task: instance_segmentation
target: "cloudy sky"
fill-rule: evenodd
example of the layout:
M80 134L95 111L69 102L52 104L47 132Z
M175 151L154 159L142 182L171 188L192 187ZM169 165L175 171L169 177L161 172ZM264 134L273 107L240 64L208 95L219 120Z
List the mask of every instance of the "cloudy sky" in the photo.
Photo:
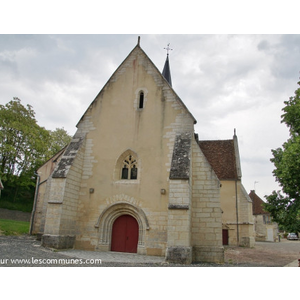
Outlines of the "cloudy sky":
M166 57L165 47L170 43L170 60L173 88L197 120L195 129L201 140L231 139L235 128L238 135L243 177L242 182L248 192L254 188L261 198L279 188L272 175L273 165L270 161L272 149L282 146L289 136L286 126L280 122L284 104L298 87L300 64L300 35L256 34L223 34L219 35L213 34L141 34L141 46L159 70L162 70ZM24 105L29 104L33 106L39 125L52 130L63 127L72 135L76 132L76 125L82 115L112 74L136 45L138 34L49 35L45 34L32 35L0 34L0 104L5 104L15 97L19 97Z

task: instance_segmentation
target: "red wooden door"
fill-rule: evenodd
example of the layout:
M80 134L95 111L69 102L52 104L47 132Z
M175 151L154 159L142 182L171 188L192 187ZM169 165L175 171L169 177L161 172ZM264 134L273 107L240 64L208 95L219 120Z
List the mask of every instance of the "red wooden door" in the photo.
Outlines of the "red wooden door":
M113 225L112 232L111 251L124 252L135 253L137 252L138 236L138 224L135 218L129 215L122 215L116 219Z

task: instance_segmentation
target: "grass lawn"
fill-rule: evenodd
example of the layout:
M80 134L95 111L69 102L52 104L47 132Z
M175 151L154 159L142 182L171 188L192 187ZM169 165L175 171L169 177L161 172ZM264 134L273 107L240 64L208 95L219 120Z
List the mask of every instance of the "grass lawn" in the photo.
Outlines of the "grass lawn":
M28 234L29 230L29 226L30 224L29 222L21 221L10 220L4 219L0 219L0 235L17 235Z

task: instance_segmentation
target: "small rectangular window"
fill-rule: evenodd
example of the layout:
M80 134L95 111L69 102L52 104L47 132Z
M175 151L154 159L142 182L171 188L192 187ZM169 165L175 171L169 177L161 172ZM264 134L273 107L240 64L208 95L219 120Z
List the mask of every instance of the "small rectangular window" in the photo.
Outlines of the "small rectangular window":
M142 91L140 94L139 105L139 109L142 109L144 104L144 94Z

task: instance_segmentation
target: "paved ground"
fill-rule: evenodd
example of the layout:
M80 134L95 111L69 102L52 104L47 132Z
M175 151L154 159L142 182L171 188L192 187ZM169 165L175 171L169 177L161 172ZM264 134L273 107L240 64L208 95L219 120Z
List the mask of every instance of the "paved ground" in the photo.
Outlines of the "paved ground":
M25 235L17 237L11 236L0 236L0 267L55 267L59 266L78 267L119 267L123 266L130 267L168 267L177 267L182 265L170 264L166 264L163 257L145 256L135 254L111 252L99 252L76 250L73 249L61 251L55 251L42 247L40 243L34 237ZM281 267L293 263L294 267L298 266L297 259L300 258L300 241L287 241L285 240L280 243L256 243L255 248L227 247L225 250L225 264L194 264L190 267Z
M255 246L254 248L236 247L225 247L225 262L234 264L234 265L242 263L250 264L252 266L265 266L272 267L293 266L298 267L298 259L300 259L300 241L289 241L285 239L281 239L281 242L277 243L265 242L256 242Z
M143 256L135 254L110 252L97 252L74 250L66 250L57 252L41 247L40 242L29 236L13 237L5 237L0 235L0 267L5 266L94 266L109 266L179 266L181 265L166 264L163 257ZM300 241L289 241L282 239L280 243L257 242L254 248L232 247L225 247L225 263L221 265L215 264L195 264L191 266L202 267L264 267L281 267L286 266L297 267L300 256ZM19 212L0 208L0 218L30 221L30 213Z

